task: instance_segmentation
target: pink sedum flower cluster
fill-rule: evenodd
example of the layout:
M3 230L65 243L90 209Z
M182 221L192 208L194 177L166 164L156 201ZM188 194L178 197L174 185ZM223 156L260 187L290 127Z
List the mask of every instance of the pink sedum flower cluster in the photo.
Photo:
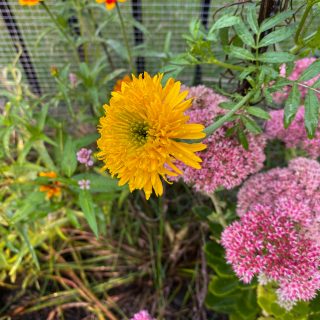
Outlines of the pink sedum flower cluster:
M177 165L184 173L182 178L187 183L193 185L196 190L206 193L211 193L220 187L231 189L241 184L249 175L257 172L263 167L263 163L265 159L264 149L265 145L265 137L248 134L249 150L245 150L235 137L226 137L225 134L230 125L225 125L217 130L216 132L203 141L207 145L207 149L201 152L200 156L202 160L201 169L197 170L179 163ZM224 114L224 110L218 105L228 99L216 93L211 89L201 85L195 87L187 88L189 92L188 98L193 98L193 102L192 106L186 113L190 118L190 122L195 123L200 123L206 126L212 123L213 119L219 115Z
M277 292L279 304L289 309L299 300L303 300L307 301L313 299L320 288L320 245L305 235L303 227L298 220L292 218L299 215L299 208L295 208L295 203L288 201L286 207L277 207L258 205L253 206L248 212L242 215L240 221L235 222L225 229L222 235L222 244L226 250L226 256L228 263L232 264L233 268L236 273L244 282L249 283L255 275L260 279L263 279L262 284L268 281L275 281L279 284Z
M258 204L269 206L283 210L289 209L290 217L301 224L305 228L307 236L320 244L320 163L314 160L303 158L297 158L290 161L288 168L276 168L264 173L260 173L253 176L248 179L241 188L238 193L238 197L237 212L239 216L243 216L247 212L251 210Z
M298 80L299 76L300 77L304 70L306 70L315 60L316 62L316 58L310 57L312 58L304 58L296 61L292 73L287 77L288 79L293 81ZM280 91L273 94L273 100L277 103L283 103L288 97L291 90L291 86L287 86L283 88L281 92ZM319 75L314 78L304 82L302 83L308 86L312 86L320 77L320 75ZM307 93L308 88L301 86L299 86L299 90L301 94L302 99L304 99ZM282 65L280 69L280 74L282 77L286 77L286 65Z
M284 115L284 110L278 110L270 112L271 119L266 123L265 129L265 133L268 139L278 139L284 142L287 148L296 148L304 150L310 157L315 158L320 157L320 123L314 139L308 139L304 123L304 108L302 105L298 110L295 118L291 124L286 130L284 127L283 121Z
M145 310L141 310L141 311L135 314L130 320L155 320L155 319L151 317L152 316L148 313L149 312Z

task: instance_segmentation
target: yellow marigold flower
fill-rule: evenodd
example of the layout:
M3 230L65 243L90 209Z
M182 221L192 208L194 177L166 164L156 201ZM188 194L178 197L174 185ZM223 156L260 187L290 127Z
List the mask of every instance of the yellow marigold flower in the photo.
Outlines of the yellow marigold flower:
M60 182L56 181L53 182L47 185L43 185L39 187L39 191L41 192L45 192L46 193L46 197L48 200L55 196L55 197L59 197L61 194L61 186ZM39 175L41 177L45 177L51 179L53 179L57 177L57 175L55 172L51 171L47 172L40 172Z
M32 6L37 4L42 0L19 0L19 4L22 5Z
M99 3L105 3L107 9L110 10L114 9L115 5L116 7L116 2L124 2L127 0L95 0Z
M143 76L141 73L137 79L134 75L132 81L122 84L121 92L113 92L109 105L105 105L105 116L100 119L99 131L101 136L97 142L99 149L98 157L105 162L103 170L108 169L112 175L119 178L119 185L129 184L130 191L143 188L148 200L153 189L158 196L163 194L163 188L160 176L166 181L166 176L176 176L183 173L173 164L177 159L194 168L199 169L201 160L195 153L207 147L201 143L187 143L180 140L192 139L201 139L205 137L203 131L204 127L200 124L187 124L189 118L183 112L191 106L191 100L185 100L188 91L180 92L180 82L175 82L171 77L163 87L161 83L162 74L151 77L146 71Z
M131 82L131 77L129 75L125 75L122 79L117 80L117 81L113 89L113 91L121 91L121 87L122 83L126 83Z

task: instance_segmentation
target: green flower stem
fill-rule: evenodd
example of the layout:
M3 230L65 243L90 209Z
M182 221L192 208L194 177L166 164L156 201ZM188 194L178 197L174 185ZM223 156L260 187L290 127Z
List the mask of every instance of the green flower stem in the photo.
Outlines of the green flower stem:
M316 3L320 2L319 0L309 0L305 10L298 26L295 36L294 40L297 45L301 44L301 41L300 36L307 19L312 8Z
M206 134L206 137L212 134L226 122L242 107L253 97L256 91L256 90L253 89L236 104L231 110L222 117L212 124L204 129L204 133Z
M60 32L67 41L71 46L73 50L76 59L80 64L80 60L78 55L77 48L73 40L69 36L63 29L49 8L46 4L45 1L41 1L40 3L45 10L49 16Z
M217 214L218 222L219 222L221 226L225 228L227 225L227 223L223 214L222 207L221 209L220 201L216 194L214 193L213 193L209 195L209 196L215 208L216 214Z
M131 70L132 73L136 74L136 71L134 66L131 52L129 44L127 35L123 18L118 2L116 2L116 7L117 11L120 21L122 32L126 48L127 49L129 66Z
M206 64L214 64L223 68L238 71L244 71L245 69L245 67L240 66L227 63L220 61L215 58L212 58L207 61L206 60Z

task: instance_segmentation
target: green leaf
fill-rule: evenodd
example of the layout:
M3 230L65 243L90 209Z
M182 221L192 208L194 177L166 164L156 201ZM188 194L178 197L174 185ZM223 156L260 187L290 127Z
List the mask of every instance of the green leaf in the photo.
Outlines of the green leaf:
M284 52L268 52L264 53L258 57L258 60L265 63L273 63L280 64L293 61L295 60L295 56L292 54Z
M241 292L239 291L235 291L237 292L233 295L223 296L217 296L210 292L208 292L205 302L207 307L221 313L232 313L236 312L237 308L237 303L236 305L237 300L241 297Z
M75 144L76 151L77 150L87 146L94 142L99 138L99 134L97 133L91 133L93 134L89 134L82 137L74 140Z
M77 167L77 163L76 152L75 143L71 138L69 135L64 146L62 162L61 163L61 169L64 174L68 177L71 177L72 175L75 171Z
M244 42L243 43L251 47L255 47L255 41L252 34L244 23L241 21L235 26L235 30L240 39Z
M305 70L304 71L300 77L299 77L298 81L307 81L311 79L312 79L320 74L320 60L316 60L318 61L315 61Z
M313 138L317 129L319 120L319 102L316 93L312 90L308 90L305 100L305 127L307 131L308 137L309 139Z
M254 4L252 5L248 5L247 8L247 21L250 27L255 34L256 34L259 32L258 19L256 10L256 6Z
M28 227L26 224L19 228L21 235L28 248L29 252L30 251L33 261L36 266L37 269L40 270L40 264L33 246L29 238L28 231Z
M209 284L208 290L212 293L217 296L224 296L228 295L232 292L233 292L239 288L239 282L237 278L213 276Z
M271 118L269 113L262 109L263 108L256 107L252 107L252 106L245 109L249 112L248 113L254 116L265 120L269 120Z
M219 107L225 109L230 110L234 107L234 103L232 102L228 102L226 101L221 103L220 102Z
M79 194L79 198L78 202L80 207L83 212L86 219L90 227L94 233L97 238L99 234L98 229L95 211L91 194L85 190L82 190Z
M300 105L300 91L299 91L297 83L293 83L292 89L285 103L284 114L284 128L288 128L291 123L294 119L296 115L298 108Z
M237 135L238 140L241 144L245 150L249 150L249 143L246 135L244 131L244 130L239 129L241 130L238 130Z
M215 31L216 30L224 28L233 26L237 24L241 21L239 17L234 16L230 15L226 15L222 16L213 24L208 33L209 35Z
M264 37L263 37L261 41L259 42L258 47L265 47L283 41L288 38L294 33L295 29L296 28L290 27L284 27L270 33Z
M257 302L257 297L256 290L254 289L247 289L246 287L246 289L242 291L242 296L240 300L238 300L237 307L239 314L247 320L251 319L256 319L256 316L259 311L259 308Z
M248 117L244 116L241 117L241 118L245 126L248 131L254 134L260 134L262 133L262 129L260 127L255 121Z
M230 55L239 59L249 60L254 61L255 59L255 57L253 53L248 50L244 48L234 46L230 46L227 51Z
M288 18L292 18L292 16L294 13L291 9L290 11L286 11L278 14L274 16L263 21L259 29L260 34L261 33L272 28L276 26Z
M192 208L192 211L198 216L202 219L208 219L206 218L212 214L212 209L208 208L210 207L204 206L196 206Z

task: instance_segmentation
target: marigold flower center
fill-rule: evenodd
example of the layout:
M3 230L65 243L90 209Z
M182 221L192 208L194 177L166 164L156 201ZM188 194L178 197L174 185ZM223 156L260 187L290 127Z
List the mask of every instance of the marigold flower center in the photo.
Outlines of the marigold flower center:
M131 133L131 136L134 142L139 143L137 144L141 145L145 144L148 138L149 134L148 135L149 128L148 124L145 122L139 122L132 124L130 129Z

